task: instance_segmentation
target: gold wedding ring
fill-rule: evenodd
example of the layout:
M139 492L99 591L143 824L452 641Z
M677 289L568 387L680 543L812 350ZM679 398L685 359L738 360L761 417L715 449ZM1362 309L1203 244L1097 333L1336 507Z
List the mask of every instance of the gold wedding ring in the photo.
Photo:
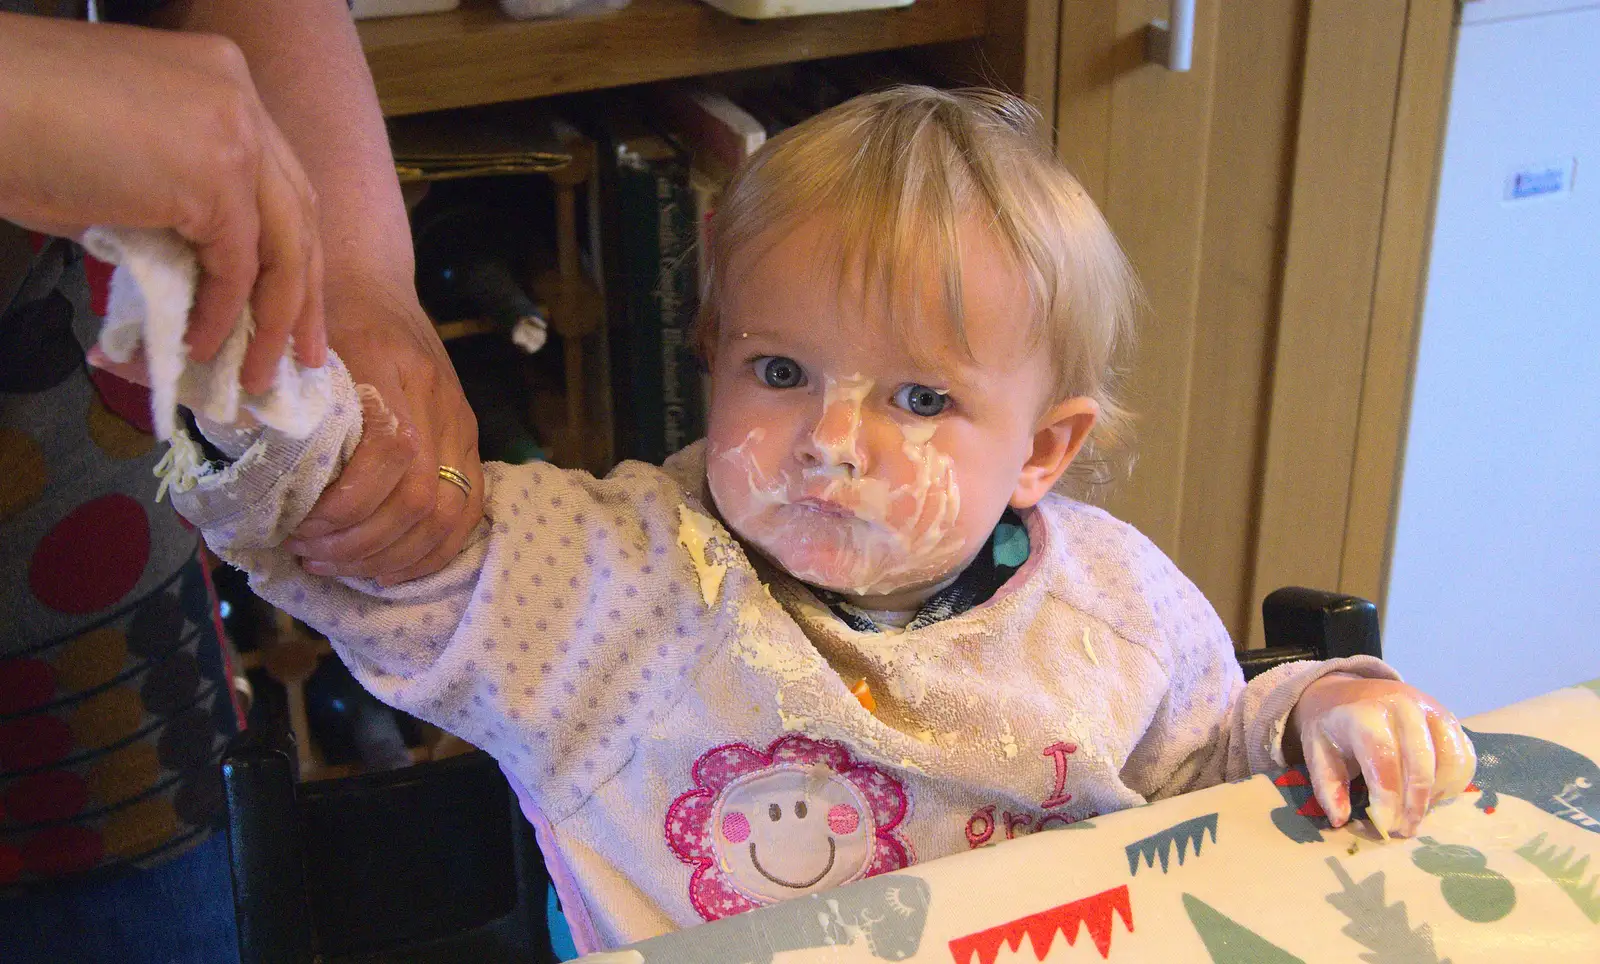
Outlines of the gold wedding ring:
M450 466L440 465L438 469L438 476L460 488L469 498L473 487L467 476L459 470Z

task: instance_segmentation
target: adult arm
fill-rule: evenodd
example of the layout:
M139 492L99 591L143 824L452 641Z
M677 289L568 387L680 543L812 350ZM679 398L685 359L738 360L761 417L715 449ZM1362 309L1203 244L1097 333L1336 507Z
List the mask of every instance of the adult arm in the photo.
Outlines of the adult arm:
M340 0L173 0L157 11L157 24L227 37L242 52L264 104L293 149L318 195L328 338L358 383L375 385L398 420L399 453L363 445L295 533L289 547L315 575L373 576L392 583L435 571L458 553L482 514L483 479L477 451L477 424L437 334L417 301L410 230L374 89L347 6ZM458 467L473 483L470 495L438 477L439 465ZM246 369L246 384L269 376L266 368Z

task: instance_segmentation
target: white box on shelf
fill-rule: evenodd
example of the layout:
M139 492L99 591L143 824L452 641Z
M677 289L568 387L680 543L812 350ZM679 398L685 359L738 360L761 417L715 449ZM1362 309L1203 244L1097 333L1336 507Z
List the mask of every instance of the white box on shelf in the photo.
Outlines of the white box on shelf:
M730 15L743 19L767 19L909 6L914 0L704 0L710 5Z
M456 9L460 4L460 0L353 0L351 7L352 14L355 19L363 19L440 12Z
M505 16L518 20L545 19L570 16L579 17L616 11L628 6L631 0L499 0L499 7Z

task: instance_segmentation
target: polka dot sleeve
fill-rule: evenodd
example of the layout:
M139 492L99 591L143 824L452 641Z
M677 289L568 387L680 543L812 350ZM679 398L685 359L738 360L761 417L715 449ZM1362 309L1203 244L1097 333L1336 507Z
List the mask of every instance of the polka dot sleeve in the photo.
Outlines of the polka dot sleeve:
M1292 662L1245 683L1231 639L1216 612L1196 586L1148 540L1128 529L1127 576L1138 588L1137 596L1148 608L1149 644L1164 673L1164 688L1147 728L1123 769L1123 782L1148 799L1160 799L1284 766L1281 744L1290 713L1305 687L1328 673L1341 672L1377 678L1399 678L1383 661L1363 656L1337 660Z
M553 814L616 771L639 738L680 694L718 624L733 618L703 602L695 567L678 541L683 489L660 468L629 462L604 479L543 465L485 465L485 518L458 558L434 576L387 588L366 580L310 577L279 544L336 475L359 438L359 410L350 380L339 372L334 416L303 444L270 432L235 464L177 501L221 557L247 571L257 594L325 633L361 683L381 698L494 753L538 797L557 786L560 800L540 800Z

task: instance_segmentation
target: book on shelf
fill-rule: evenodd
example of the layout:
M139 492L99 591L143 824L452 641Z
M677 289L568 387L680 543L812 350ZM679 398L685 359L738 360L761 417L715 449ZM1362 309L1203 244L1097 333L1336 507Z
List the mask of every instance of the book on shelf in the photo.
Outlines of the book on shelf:
M601 166L600 258L605 279L616 457L657 463L705 434L704 406L698 362L691 339L697 300L696 231L688 149L651 119L636 98L614 96L576 98L568 103L568 120L594 138L600 147Z
M763 124L727 95L696 83L673 83L659 86L651 92L650 102L672 133L690 152L690 185L696 204L695 218L698 252L706 252L706 228L722 191L739 167L765 143L767 134ZM700 276L704 277L705 259L700 258Z
M679 82L659 85L651 90L648 100L657 116L690 152L689 188L693 201L693 219L695 234L697 308L699 297L704 297L709 265L709 225L723 190L739 167L765 143L768 134L761 123L726 94L694 82ZM702 407L709 408L709 373L702 372L700 382Z
M702 84L691 82L676 82L656 86L649 92L649 102L664 125L690 150L694 166L724 181L765 142L768 133L759 121L727 95Z
M704 435L708 396L692 336L704 283L708 225L730 178L770 137L857 92L864 77L835 77L827 68L790 69L757 84L716 81L674 82L623 92L581 94L563 98L558 109L569 126L595 141L599 161L597 201L585 219L591 231L585 259L601 280L606 303L609 374L615 458L657 463Z

